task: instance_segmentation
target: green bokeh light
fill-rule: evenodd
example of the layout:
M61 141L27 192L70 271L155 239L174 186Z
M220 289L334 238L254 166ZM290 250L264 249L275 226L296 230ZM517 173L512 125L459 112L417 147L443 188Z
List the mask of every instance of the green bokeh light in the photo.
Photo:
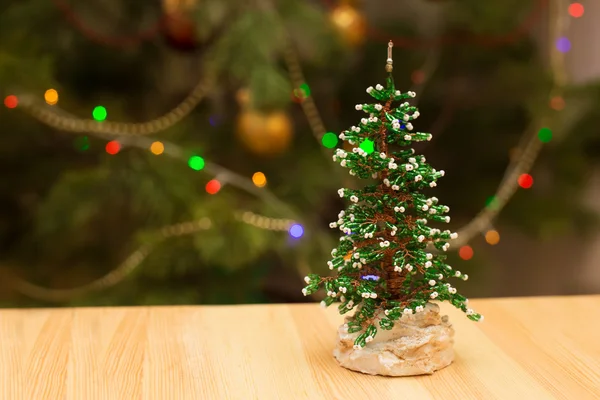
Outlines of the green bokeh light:
M538 133L538 137L541 142L546 143L550 142L552 138L552 132L550 128L544 127L545 128L541 128Z
M86 136L82 136L84 137L79 137L75 138L74 142L74 146L77 150L81 151L85 151L89 149L90 147L90 142L88 137Z
M338 141L338 136L331 132L327 132L322 138L322 143L324 147L329 148L333 148L337 145Z
M205 166L205 162L203 158L199 156L191 156L188 162L189 167L197 171L202 170Z
M359 147L368 154L370 154L374 152L374 142L369 139L365 139L360 145Z
M486 201L486 207L492 210L494 210L498 208L498 201L496 197L497 196L490 196Z
M311 91L309 85L305 83L304 83L300 85L299 88L304 94L305 97L309 97L311 95Z
M93 110L92 114L93 118L97 121L104 121L107 117L107 111L105 107L101 106L96 106Z

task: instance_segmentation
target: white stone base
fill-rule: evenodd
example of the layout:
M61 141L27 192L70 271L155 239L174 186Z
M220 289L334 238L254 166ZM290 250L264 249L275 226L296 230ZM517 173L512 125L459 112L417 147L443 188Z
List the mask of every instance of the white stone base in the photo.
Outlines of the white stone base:
M384 330L378 327L378 332L374 339L363 348L358 350L353 349L354 341L360 333L348 333L344 323L338 330L338 343L333 353L340 365L351 370L373 375L394 376L406 376L430 374L451 364L454 358L453 345L453 339L454 331L446 316L440 317L438 304L428 303L423 312L412 315L403 315L394 325L391 330Z

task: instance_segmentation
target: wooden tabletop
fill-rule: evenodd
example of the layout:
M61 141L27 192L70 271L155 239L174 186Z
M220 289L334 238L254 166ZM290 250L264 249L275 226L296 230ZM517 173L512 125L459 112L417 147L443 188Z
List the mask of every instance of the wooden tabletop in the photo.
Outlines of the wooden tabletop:
M451 306L442 303L442 311L449 314L456 331L456 360L452 365L430 376L391 378L369 376L339 368L332 356L336 330L342 319L333 307L325 311L316 304L288 305L203 306L0 310L0 399L4 400L185 399L203 400L256 399L262 400L277 399L461 399L491 400L574 399L600 399L600 296L564 297L471 300L472 307L485 315L485 323L471 322Z

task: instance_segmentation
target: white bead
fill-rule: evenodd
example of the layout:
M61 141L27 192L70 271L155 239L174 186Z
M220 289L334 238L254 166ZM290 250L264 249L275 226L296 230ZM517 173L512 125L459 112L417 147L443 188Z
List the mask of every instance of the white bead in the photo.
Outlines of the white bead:
M429 208L426 204L421 207L421 208L423 211L427 211Z
M379 84L377 84L375 88L379 91L383 90L383 86Z
M436 282L435 280L429 280L428 284L431 286L435 286Z
M413 125L411 123L407 123L406 125L406 129L410 131L413 129Z
M429 260L433 259L433 254L429 253L427 253L426 256L427 259Z
M404 140L411 140L411 136L409 135L405 135L404 138Z
M403 118L404 121L408 121L409 119L409 115L405 114Z
M395 93L396 96L400 96L401 95L401 91L400 90L396 90Z
M373 107L375 107L375 109L379 111L382 110L383 106L382 108L381 104L377 104Z
M452 233L450 236L451 239L455 239L458 238L458 233Z
M363 107L361 104L357 104L355 107L356 110L362 110L362 106Z
M366 91L367 93L371 93L373 91L373 87L371 86L367 88Z
M304 296L307 296L308 292L307 294L307 289L305 288L301 290L303 291L302 292Z
M416 110L413 114L413 117L416 118L420 116L420 113L417 111Z

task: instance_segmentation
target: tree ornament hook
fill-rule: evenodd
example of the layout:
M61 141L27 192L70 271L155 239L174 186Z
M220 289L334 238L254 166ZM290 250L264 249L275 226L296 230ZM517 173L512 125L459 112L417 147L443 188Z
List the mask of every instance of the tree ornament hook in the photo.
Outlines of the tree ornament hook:
M393 61L392 56L393 42L390 40L388 44L387 54L386 71L386 72L391 73L393 70Z

